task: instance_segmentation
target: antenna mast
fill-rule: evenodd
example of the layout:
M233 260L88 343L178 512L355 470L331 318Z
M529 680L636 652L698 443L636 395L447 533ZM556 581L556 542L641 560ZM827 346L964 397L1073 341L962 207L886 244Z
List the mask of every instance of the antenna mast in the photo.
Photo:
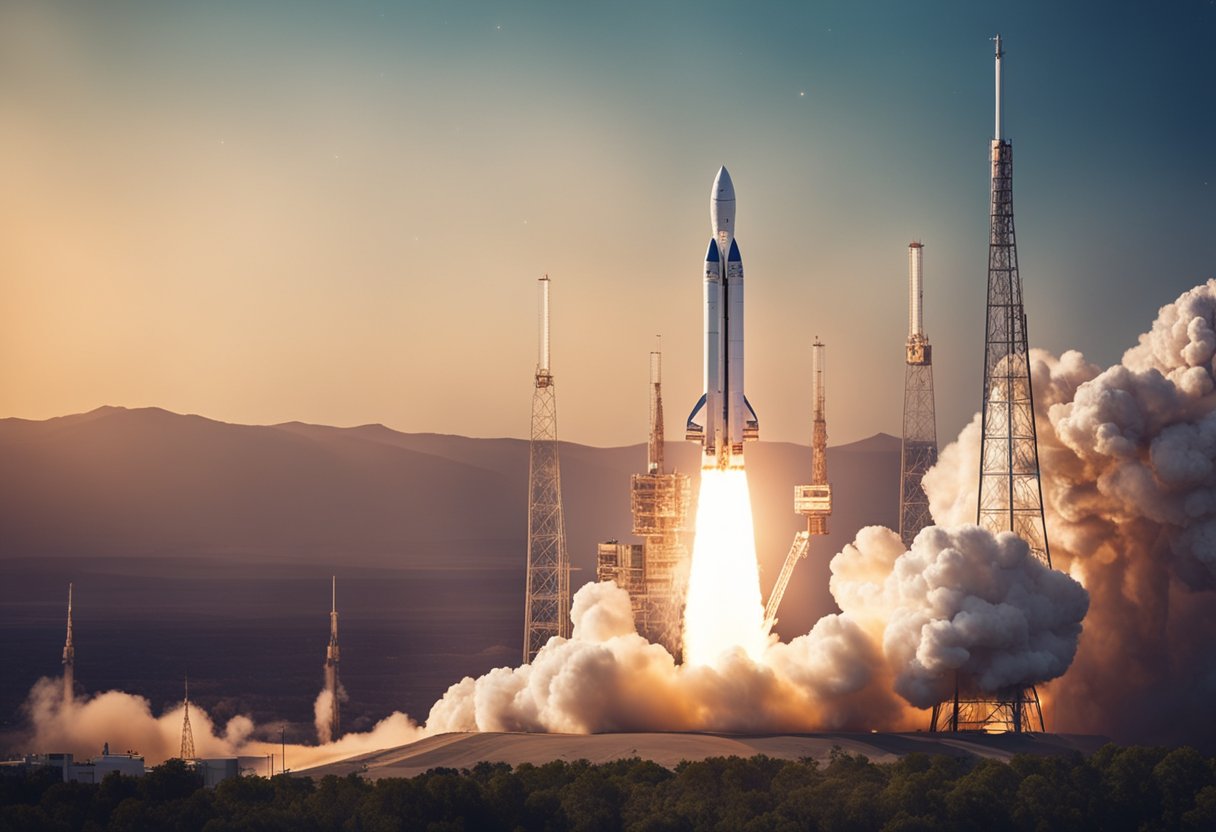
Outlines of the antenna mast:
M993 532L1011 531L1028 543L1032 554L1050 568L1051 562L1045 526L1028 347L1027 323L1018 268L1012 199L1012 146L1002 135L1000 117L1002 48L999 34L996 40L996 135L991 144L991 199L986 330L977 524ZM1045 730L1039 698L1033 685L986 691L956 681L955 698L933 708L931 730L988 730L1024 732Z

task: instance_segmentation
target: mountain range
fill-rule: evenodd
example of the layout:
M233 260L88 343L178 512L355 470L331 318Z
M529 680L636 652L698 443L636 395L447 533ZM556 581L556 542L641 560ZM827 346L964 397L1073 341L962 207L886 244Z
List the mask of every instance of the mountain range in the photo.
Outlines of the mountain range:
M101 407L90 412L39 421L0 418L0 641L7 667L21 668L0 696L0 712L8 712L37 675L57 672L66 581L77 581L77 677L82 683L130 685L129 654L135 639L148 639L143 654L171 664L175 648L163 643L169 622L184 629L209 621L205 643L238 629L243 647L214 656L201 648L186 651L201 672L191 672L191 693L205 698L209 667L222 700L237 686L253 687L253 670L228 666L236 659L264 666L268 649L283 654L273 694L284 695L278 680L316 674L313 640L293 634L316 623L322 646L327 625L329 574L337 574L339 606L350 640L367 637L368 655L385 653L413 672L404 687L381 684L388 671L380 661L368 691L385 687L383 708L405 701L416 713L459 677L516 660L522 637L529 443L522 439L402 433L377 424L343 428L293 422L266 426L239 425L152 408ZM828 465L835 500L830 535L813 541L809 558L798 565L782 606L778 630L785 639L804 632L835 606L827 590L827 562L864 524L897 524L900 440L881 434L829 450ZM596 543L610 539L631 540L629 477L645 469L646 445L601 448L560 443L562 493L574 589L594 577ZM793 486L810 478L810 447L760 441L746 449L762 585L765 597L803 520L792 512ZM175 696L180 673L140 672L154 703ZM665 448L669 467L695 472L697 446L673 441ZM301 680L294 712L305 722L315 687ZM345 648L347 687L357 687L357 644ZM87 645L105 620L109 637L122 632L123 646ZM390 626L397 628L374 637L359 629ZM251 708L282 713L268 700ZM251 692L230 708L250 708Z

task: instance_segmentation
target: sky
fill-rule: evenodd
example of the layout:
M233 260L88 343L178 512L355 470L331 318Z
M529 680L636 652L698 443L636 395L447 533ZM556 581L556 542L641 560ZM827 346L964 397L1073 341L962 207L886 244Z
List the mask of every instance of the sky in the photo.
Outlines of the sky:
M604 447L645 441L648 357L661 334L668 433L675 436L701 392L701 285L711 183L720 164L729 167L738 194L737 233L747 275L747 391L765 439L810 443L810 345L817 334L827 344L829 437L834 445L901 428L908 242L924 241L926 329L934 348L939 438L950 440L977 409L981 384L993 87L992 35L1005 38L1005 130L1014 147L1016 225L1031 344L1112 364L1178 293L1216 275L1216 95L1216 3L1194 0L1165 3L815 2L811 3L57 2L0 2L0 416L44 419L106 405L157 406L238 423L385 424L403 431L527 437L537 347L537 277L552 277L553 353L561 438Z

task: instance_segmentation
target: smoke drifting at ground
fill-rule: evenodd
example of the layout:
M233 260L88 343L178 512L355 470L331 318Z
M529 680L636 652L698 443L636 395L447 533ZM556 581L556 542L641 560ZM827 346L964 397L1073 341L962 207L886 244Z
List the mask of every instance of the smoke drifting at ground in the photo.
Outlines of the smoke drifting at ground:
M1085 608L1085 593L1069 577L1045 570L1018 539L970 527L953 534L934 529L921 534L907 553L893 531L871 526L832 561L832 588L844 613L823 617L809 633L784 644L772 636L756 660L740 645L709 664L677 665L669 652L637 635L627 593L612 583L584 585L573 598L571 639L553 638L528 666L496 669L478 679L467 678L452 686L432 708L424 729L396 713L369 731L315 747L289 746L288 757L295 769L411 742L430 734L452 731L542 731L582 733L616 731L783 731L909 729L923 725L922 708L940 699L956 670L999 685L1036 682L1055 677L1068 665ZM182 717L178 707L155 719L145 699L113 691L63 708L59 683L43 679L32 693L29 707L37 746L89 753L108 740L114 748L136 747L154 763L177 753ZM263 755L278 752L278 744L251 740L256 728L246 717L233 718L219 737L206 713L195 705L191 714L198 755ZM329 714L325 694L317 703L318 713Z
M544 731L577 732L692 730L752 730L795 731L822 728L865 730L898 718L901 709L886 684L881 656L857 625L843 616L826 617L808 634L788 644L772 644L759 661L753 661L742 648L726 654L714 664L678 666L662 646L650 643L636 633L627 593L612 583L587 584L576 593L572 607L573 638L551 640L528 666L496 669L476 680L468 678L453 686L429 713L427 731Z
M181 745L183 708L178 706L154 718L148 699L116 691L110 691L90 697L77 696L73 703L63 703L62 683L57 679L42 678L34 686L24 707L34 729L33 746L41 750L70 751L79 755L98 755L107 742L114 753L133 750L157 761L179 754ZM196 751L199 756L228 756L248 738L253 726L248 718L239 715L228 721L221 736L206 713L194 705L191 709L191 721Z
M1118 364L1103 371L1072 350L1059 358L1034 350L1032 366L1047 529L1054 566L1081 579L1091 594L1091 608L1074 668L1048 690L1052 729L1104 733L1126 741L1183 741L1216 743L1216 722L1210 715L1216 696L1216 600L1211 593L1216 587L1216 391L1213 357L1216 353L1216 281L1209 281L1162 307L1155 322ZM935 521L947 525L974 518L979 421L968 426L924 479Z
M669 652L637 635L627 593L612 583L584 585L573 598L571 639L553 638L527 666L496 669L478 679L467 678L452 686L432 708L424 729L397 713L369 732L313 747L291 746L288 757L297 769L450 731L783 731L909 729L923 726L923 708L945 698L957 672L990 688L1041 682L1059 676L1071 661L1087 601L1085 591L1068 576L1045 569L1012 534L997 536L971 525L953 532L927 528L906 552L894 531L870 526L832 560L831 588L843 612L822 618L809 633L784 644L771 635L757 659L741 644L707 664L677 665ZM107 740L137 748L154 761L175 754L181 727L180 707L154 719L144 699L112 691L72 707L61 706L61 686L44 679L30 697L37 746L89 751ZM251 741L255 726L242 716L231 720L220 738L205 712L195 706L192 716L199 755L258 755L277 752L277 744ZM318 726L330 710L327 693L317 699Z
M73 704L64 704L61 680L42 678L35 684L25 706L32 730L29 746L44 751L68 751L83 759L98 755L107 742L114 754L130 750L143 755L150 765L180 754L183 710L179 705L155 717L146 698L118 691L110 691L90 697L77 697ZM339 741L316 746L286 745L288 765L297 770L371 751L405 744L423 737L423 731L404 714L394 712L366 733L345 735ZM256 726L247 716L236 716L229 720L220 734L205 710L192 702L189 710L196 755L200 757L246 756L263 757L281 752L280 742L255 740Z
M952 533L939 529L926 530L906 552L894 531L871 526L832 561L832 590L843 612L822 618L809 633L784 645L771 636L767 649L755 661L740 647L713 663L678 666L664 648L647 642L635 631L627 594L611 583L586 585L574 596L572 639L552 639L529 666L498 669L476 680L468 678L453 686L429 713L427 731L537 731L592 732L635 730L797 731L920 727L924 716L908 707L926 708L947 697L957 672L989 689L1040 682L1060 676L1072 660L1088 601L1085 590L1068 576L1047 570L1018 538L969 526Z

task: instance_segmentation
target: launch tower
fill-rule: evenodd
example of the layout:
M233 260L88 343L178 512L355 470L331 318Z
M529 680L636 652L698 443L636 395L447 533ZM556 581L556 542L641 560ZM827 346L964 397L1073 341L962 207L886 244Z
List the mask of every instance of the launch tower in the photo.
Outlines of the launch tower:
M528 539L523 661L528 664L552 636L570 637L570 573L561 498L555 391L550 365L549 276L540 277L540 341L532 408L529 478Z
M993 532L1012 531L1028 543L1032 554L1047 565L1051 564L1044 520L1025 315L1017 260L1012 199L1012 147L1001 131L1001 38L995 37L996 118L994 139L991 144L991 196L987 312L977 524ZM969 690L957 683L954 698L933 708L931 730L1044 731L1044 725L1037 691L1031 686L992 691Z
M909 547L920 530L932 523L927 496L921 484L924 475L937 461L938 449L936 436L935 409L932 366L932 349L923 327L923 244L913 241L908 247L909 275L909 331L906 349L906 366L901 459L900 518L899 533L904 546Z
M325 671L325 688L330 694L329 737L330 742L337 740L340 735L339 671L340 651L338 636L338 614L336 610L336 576L332 576L331 583L330 637L326 652Z
M651 642L661 644L678 659L682 646L683 601L688 577L688 552L682 538L690 504L690 480L687 474L668 472L665 467L663 410L661 386L661 351L650 352L650 386L649 437L646 473L631 475L631 505L634 534L643 538L643 544L621 544L614 541L600 544L597 553L597 581L612 580L628 591L638 631Z
M71 706L74 701L74 664L75 652L73 638L72 605L73 584L69 582L69 594L67 612L66 637L62 655L63 673L63 702L65 706Z
M191 761L196 759L195 749L189 714L188 675L185 679L184 712L181 740L180 752L179 756L181 760Z
M816 337L812 350L813 408L812 453L812 472L810 485L795 485L794 496L794 512L807 518L807 529L796 534L785 562L771 593L765 611L765 626L768 630L775 624L777 612L797 562L808 555L811 535L828 535L828 521L831 514L831 488L827 478L827 434L825 408L825 345Z

